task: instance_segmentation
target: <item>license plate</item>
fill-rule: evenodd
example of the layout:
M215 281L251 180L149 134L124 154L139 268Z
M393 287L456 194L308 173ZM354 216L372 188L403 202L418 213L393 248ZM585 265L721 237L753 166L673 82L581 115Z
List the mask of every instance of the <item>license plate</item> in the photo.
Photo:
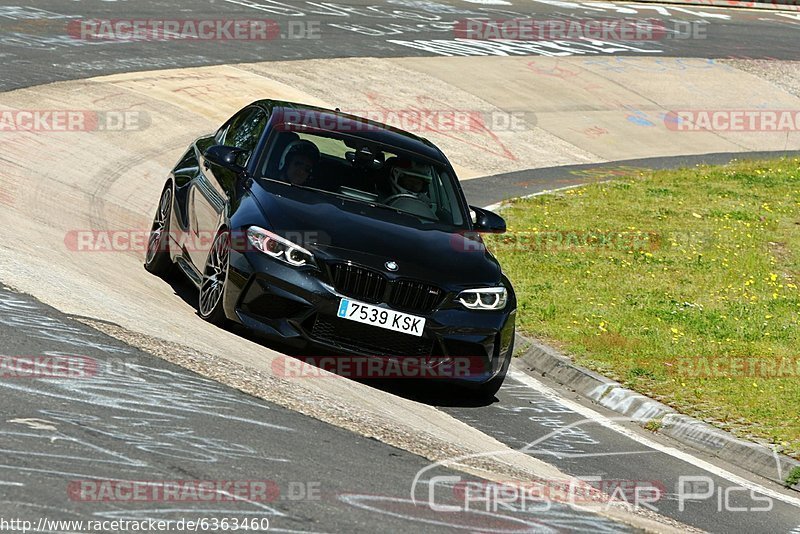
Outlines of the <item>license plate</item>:
M340 304L337 315L342 318L386 329L413 335L418 337L422 336L426 319L408 314L342 298Z

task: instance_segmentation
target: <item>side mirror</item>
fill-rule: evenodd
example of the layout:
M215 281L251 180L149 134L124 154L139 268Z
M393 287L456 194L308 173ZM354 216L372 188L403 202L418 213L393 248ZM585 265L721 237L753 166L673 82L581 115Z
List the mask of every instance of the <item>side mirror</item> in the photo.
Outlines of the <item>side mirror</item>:
M470 206L470 210L475 214L473 221L474 229L479 232L492 233L502 233L506 232L506 222L502 217L490 211L478 207Z
M215 145L207 149L203 154L206 161L205 165L208 169L208 162L238 174L242 174L246 169L238 163L238 158L248 152L239 148L219 145Z

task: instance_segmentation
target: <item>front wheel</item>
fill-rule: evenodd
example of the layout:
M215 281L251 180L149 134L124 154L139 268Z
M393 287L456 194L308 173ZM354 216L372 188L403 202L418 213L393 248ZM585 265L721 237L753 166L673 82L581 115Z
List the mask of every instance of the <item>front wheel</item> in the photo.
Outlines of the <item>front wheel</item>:
M224 291L228 273L229 251L229 234L224 229L217 234L207 258L199 294L199 313L202 318L214 324L221 325L227 322L223 304Z

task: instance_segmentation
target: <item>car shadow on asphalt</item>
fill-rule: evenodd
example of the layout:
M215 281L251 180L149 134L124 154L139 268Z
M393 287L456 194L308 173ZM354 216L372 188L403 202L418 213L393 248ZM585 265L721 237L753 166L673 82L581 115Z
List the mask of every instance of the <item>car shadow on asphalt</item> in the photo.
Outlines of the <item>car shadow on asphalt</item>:
M161 279L170 286L176 296L177 296L196 311L199 305L199 294L197 289L188 278L181 273L178 266L174 265L172 269L167 275Z
M429 380L406 378L362 379L340 375L344 379L352 380L374 388L410 400L435 407L481 407L491 405L499 400L495 397L489 398L483 397L474 390L439 380ZM313 355L291 346L270 339L266 339L240 325L230 323L223 328L239 336L312 365L322 357L336 357L341 355L316 350ZM198 290L191 282L179 273L175 272L166 277L165 281L177 296L196 311L198 307ZM309 360L308 356L313 356L315 360Z
M232 325L228 329L238 335L315 367L337 374L346 380L350 380L406 399L436 407L480 407L487 406L500 401L495 397L489 398L483 397L475 391L459 385L441 380L397 377L398 378L357 378L336 372L328 366L322 366L318 364L325 358L350 358L350 356L338 353L315 350L311 352L293 347L274 341L265 339L239 325ZM309 376L317 376L312 372Z
M482 397L473 390L453 384L439 382L432 380L406 379L386 379L382 380L365 380L360 382L380 390L417 402L438 407L484 407L500 401L495 397L489 398Z

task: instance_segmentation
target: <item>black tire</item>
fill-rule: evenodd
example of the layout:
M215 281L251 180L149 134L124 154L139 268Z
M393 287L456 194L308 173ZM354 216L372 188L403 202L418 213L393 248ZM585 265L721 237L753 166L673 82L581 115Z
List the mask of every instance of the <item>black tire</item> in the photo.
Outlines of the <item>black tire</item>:
M203 272L203 277L199 293L198 306L199 315L208 322L221 326L228 321L224 310L224 296L228 273L230 245L228 230L221 230L216 236L209 252Z
M514 342L512 339L511 345L508 352L509 356L505 360L501 369L495 377L478 387L477 394L480 398L490 400L495 397L505 380L512 357L513 359Z
M168 184L163 191L156 212L148 239L146 255L144 266L146 270L160 277L165 277L172 271L173 263L170 256L169 243L170 220L172 211L172 187Z

